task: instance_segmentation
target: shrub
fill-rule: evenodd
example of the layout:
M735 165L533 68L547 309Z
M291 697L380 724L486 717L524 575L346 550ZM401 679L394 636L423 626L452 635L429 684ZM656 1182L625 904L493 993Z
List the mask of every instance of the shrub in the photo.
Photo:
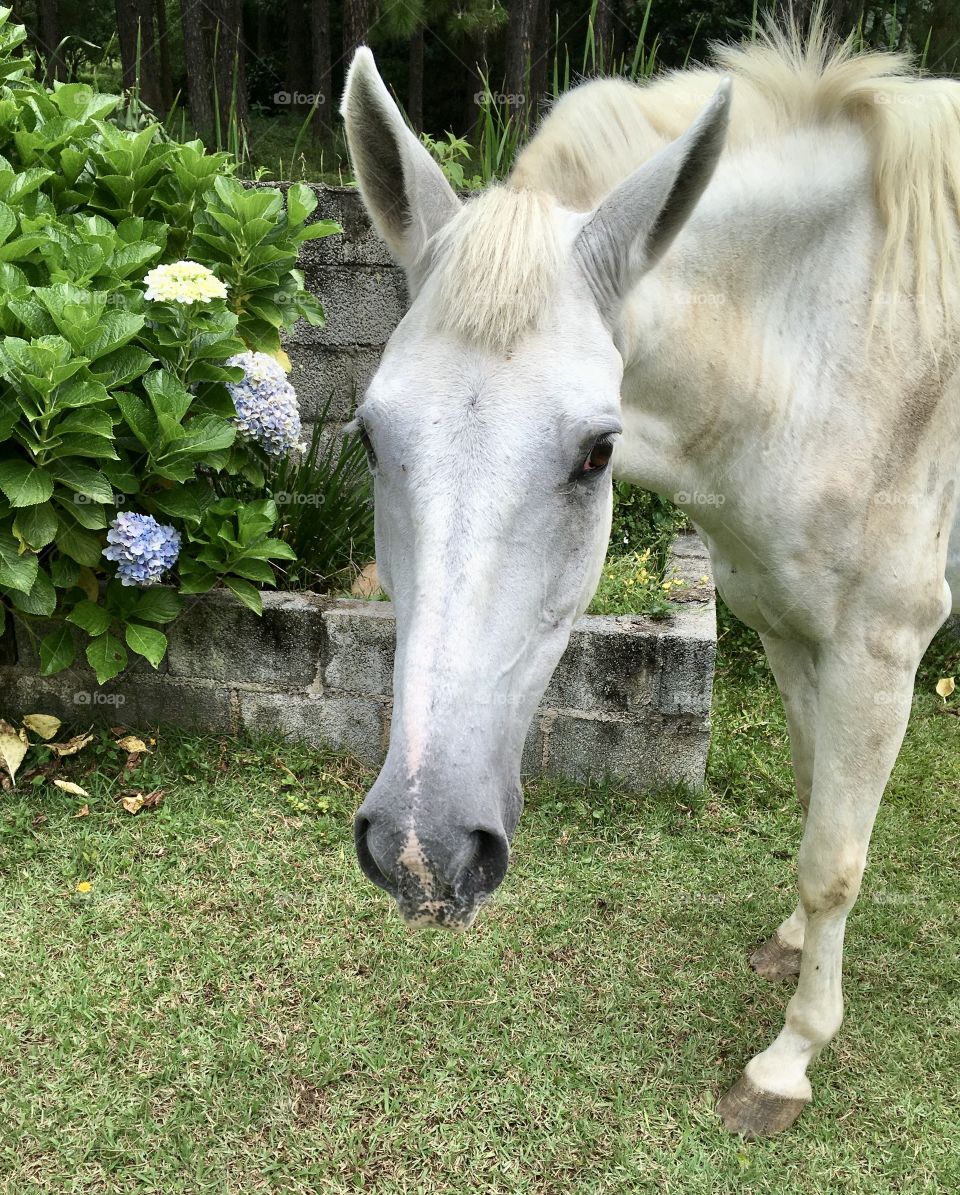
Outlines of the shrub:
M273 559L291 560L294 552L275 535L278 509L270 499L242 503L223 495L217 480L231 476L257 488L273 465L271 455L239 419L227 384L243 383L248 351L280 355L280 330L300 319L322 323L322 308L305 289L296 265L300 243L338 230L329 222L306 223L317 202L308 187L246 189L232 174L235 165L226 153L207 154L200 142L177 143L158 126L118 127L123 101L82 84L41 86L23 49L24 31L0 8L0 599L0 631L7 603L18 616L56 620L39 647L43 673L55 673L74 663L76 627L100 684L121 672L133 651L157 666L167 648L162 628L181 608L177 591L142 587L165 573L180 593L201 593L221 581L253 609L261 608L257 586L274 584Z

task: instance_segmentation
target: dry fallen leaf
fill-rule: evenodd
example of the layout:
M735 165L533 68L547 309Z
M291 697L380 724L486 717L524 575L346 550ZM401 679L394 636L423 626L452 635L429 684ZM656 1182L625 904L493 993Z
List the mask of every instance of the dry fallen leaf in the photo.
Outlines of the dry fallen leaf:
M133 735L127 735L117 741L117 746L129 753L139 753L148 752L147 744L141 739Z
M32 828L36 828L48 821L48 815L41 813L37 813L31 821Z
M145 794L141 791L130 789L122 793L120 798L123 808L129 813L134 814L144 810L154 809L162 803L165 796L165 789L157 789Z
M75 754L81 750L93 740L94 736L91 732L84 734L76 735L62 742L52 742L49 744L50 748L56 755L61 757Z
M59 730L62 723L60 719L51 715L37 714L28 714L23 719L23 726L28 730L32 731L45 740L51 740Z
M936 686L936 693L945 700L954 693L956 686L955 677L946 677L939 680Z
M76 818L81 818L89 816L90 810L88 804L84 804L77 812L74 816Z
M27 752L29 746L29 742L24 731L18 731L5 720L0 719L0 760L8 773L11 781L14 781L16 772Z
M55 779L53 783L58 788L72 795L83 797L88 797L90 794L80 786L72 782L58 779Z

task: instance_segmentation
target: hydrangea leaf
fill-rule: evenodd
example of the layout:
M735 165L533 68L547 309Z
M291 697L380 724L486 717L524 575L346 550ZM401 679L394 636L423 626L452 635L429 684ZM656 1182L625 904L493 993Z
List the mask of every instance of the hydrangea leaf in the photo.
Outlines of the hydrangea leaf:
M17 508L33 506L47 501L53 495L53 478L46 470L39 468L24 460L0 460L0 487L12 507Z
M102 685L119 674L128 664L128 657L125 647L108 631L94 639L86 648L86 658L96 674L97 682Z
M167 637L160 631L154 628L132 623L125 628L125 639L128 647L137 654L145 658L156 669L164 657L167 647Z

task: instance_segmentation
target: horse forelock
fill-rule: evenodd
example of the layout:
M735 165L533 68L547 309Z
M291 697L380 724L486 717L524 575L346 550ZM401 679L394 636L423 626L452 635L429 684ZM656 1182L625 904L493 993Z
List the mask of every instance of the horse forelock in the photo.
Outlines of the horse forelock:
M497 184L466 203L461 212L436 235L430 249L438 327L497 351L508 351L524 333L543 327L557 294L566 254L561 230L562 214L554 198L544 192Z

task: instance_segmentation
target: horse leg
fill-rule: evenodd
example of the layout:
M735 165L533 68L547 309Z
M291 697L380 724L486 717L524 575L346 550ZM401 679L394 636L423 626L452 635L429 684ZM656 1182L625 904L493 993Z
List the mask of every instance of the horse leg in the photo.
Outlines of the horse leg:
M817 671L812 649L803 644L771 635L763 635L762 641L785 707L797 795L805 822L813 781L817 704ZM750 965L761 976L773 981L796 977L799 973L807 914L799 901L793 912L750 956Z
M818 658L818 704L812 793L799 854L799 890L806 923L798 988L787 1006L785 1026L770 1047L750 1060L743 1075L722 1098L717 1109L727 1128L750 1138L775 1134L792 1124L812 1095L806 1068L838 1031L843 1015L841 980L843 938L846 920L858 892L877 808L897 755L909 716L916 668L929 639L908 628L888 630L877 624L854 641L831 644ZM873 703L863 702L864 693L874 695Z

